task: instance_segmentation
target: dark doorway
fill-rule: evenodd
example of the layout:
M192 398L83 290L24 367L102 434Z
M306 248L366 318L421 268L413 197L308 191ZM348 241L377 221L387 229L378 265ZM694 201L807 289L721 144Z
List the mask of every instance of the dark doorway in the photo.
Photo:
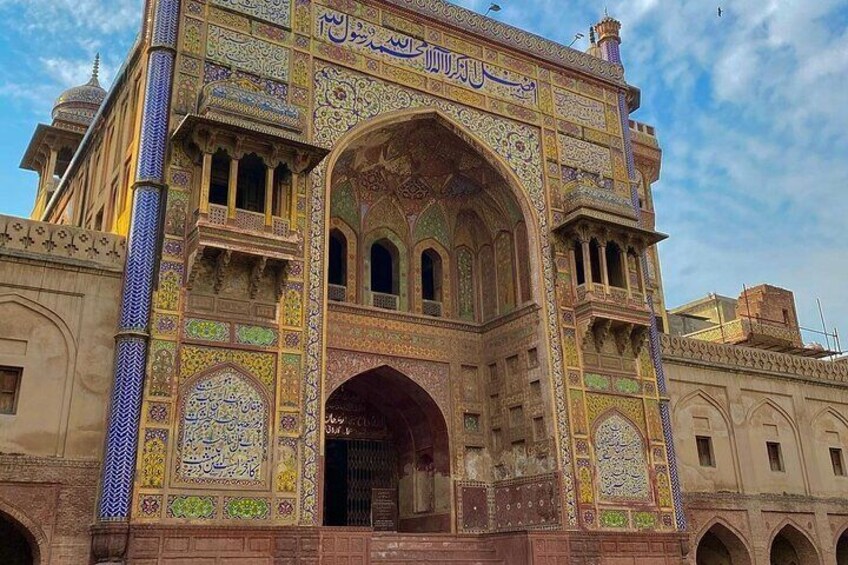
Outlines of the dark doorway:
M716 523L703 535L697 547L696 560L697 565L751 565L751 559L746 547L740 538L732 531L721 523Z
M34 562L31 548L28 541L20 528L10 521L0 515L0 562L4 565L32 565Z
M433 249L428 249L423 252L421 258L422 298L426 300L441 302L441 280L442 276L441 269L441 257Z
M841 535L841 536L837 545L837 551L836 555L837 565L848 565L848 530Z
M380 240L372 245L370 253L371 265L371 290L378 293L395 295L399 295L399 283L397 273L397 255L396 248L387 240Z
M325 406L325 444L323 506L325 526L372 527L376 530L407 532L450 532L451 524L449 490L444 487L450 483L450 459L446 424L439 407L424 389L403 374L384 366L358 375L347 381L330 395Z
M345 237L340 230L335 229L330 232L329 251L328 280L329 284L342 286L346 286L347 268L346 262L347 256L347 242Z

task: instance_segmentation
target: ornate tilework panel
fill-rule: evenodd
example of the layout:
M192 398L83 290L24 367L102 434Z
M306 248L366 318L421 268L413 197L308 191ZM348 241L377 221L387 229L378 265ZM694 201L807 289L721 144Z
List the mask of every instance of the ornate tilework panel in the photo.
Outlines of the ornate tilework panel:
M488 94L505 98L523 104L536 106L537 97L537 82L526 76L494 66L489 63L462 54L365 21L320 5L316 5L316 12L314 36L319 39L355 52L374 57L424 73L445 79L450 82Z
M267 499L255 498L225 498L223 507L224 517L229 519L244 520L261 520L269 517L271 505Z
M645 500L650 498L650 489L647 463L641 434L633 424L617 412L613 412L597 425L593 439L595 450L599 493L601 498L608 500Z
M168 517L198 520L206 520L215 518L217 502L216 498L209 496L170 496L168 499Z
M184 333L186 338L200 340L227 343L230 339L230 324L218 321L190 318L185 320L184 325Z
M456 252L456 256L458 275L458 299L459 315L461 319L473 321L475 318L475 296L474 273L474 258L471 250L464 246L458 248Z
M580 124L586 126L601 130L605 130L606 126L605 103L591 99L569 91L555 88L554 93L556 113L560 117Z
M141 473L141 477L140 482L142 487L160 488L164 485L165 471L165 462L168 434L168 430L156 429L146 429L144 436L144 441L142 450Z
M278 342L278 331L272 328L260 326L237 325L235 334L236 336L236 343L244 345L248 345L260 347L269 347L276 346Z
M497 288L499 312L502 314L510 312L514 309L516 304L515 277L513 266L513 249L511 237L509 233L503 232L498 235L495 241L495 251L497 274Z
M496 274L494 253L491 246L487 245L482 247L479 254L480 260L482 280L486 281L482 286L482 306L483 320L486 321L493 318L497 315L497 284L498 280Z
M180 377L183 381L204 370L223 363L233 363L242 367L250 374L257 378L271 389L273 389L276 368L275 357L272 353L264 353L227 349L212 347L185 346L181 349L180 362Z
M217 62L233 66L249 72L287 82L289 73L289 50L283 47L251 37L247 35L222 28L214 25L209 25L207 37L207 57Z
M284 27L290 27L291 23L291 0L210 0L211 3L220 6L249 15L256 18L267 21L276 25Z
M269 408L264 395L247 377L228 367L200 378L185 392L180 406L181 420L176 473L181 480L199 483L261 484L264 476L267 449Z
M415 242L421 241L428 238L432 238L438 241L448 249L450 246L450 237L445 216L440 206L434 203L425 210L418 219L415 225L414 238Z
M601 146L560 134L559 141L561 158L565 164L573 168L595 173L599 173L611 178L613 174L612 159L609 148Z
M334 187L331 200L331 216L343 220L353 231L358 232L360 225L359 211L355 191L350 182L344 182Z

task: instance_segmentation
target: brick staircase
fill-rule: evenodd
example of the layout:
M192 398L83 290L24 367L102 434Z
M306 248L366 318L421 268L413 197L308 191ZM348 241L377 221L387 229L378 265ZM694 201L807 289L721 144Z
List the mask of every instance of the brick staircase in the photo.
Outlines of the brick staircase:
M407 565L423 563L429 564L458 565L505 565L504 561L498 558L496 551L489 541L478 537L447 534L417 534L375 533L372 538L370 556L372 565Z

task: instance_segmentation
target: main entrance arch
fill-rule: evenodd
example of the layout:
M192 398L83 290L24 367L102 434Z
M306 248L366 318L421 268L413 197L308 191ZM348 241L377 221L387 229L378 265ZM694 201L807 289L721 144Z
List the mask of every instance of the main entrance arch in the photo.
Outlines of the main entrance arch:
M384 530L407 532L450 532L450 461L447 425L439 406L423 388L397 370L383 366L357 375L338 387L327 399L325 409L325 456L323 522L327 526L373 527Z
M22 527L4 514L0 512L0 563L7 565L33 565L35 562L33 549Z

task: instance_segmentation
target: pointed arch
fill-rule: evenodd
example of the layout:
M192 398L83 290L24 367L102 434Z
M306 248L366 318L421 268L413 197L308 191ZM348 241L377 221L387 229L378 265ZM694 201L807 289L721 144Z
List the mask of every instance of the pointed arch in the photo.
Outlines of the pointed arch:
M367 233L381 227L388 227L397 234L400 238L405 240L408 236L409 232L409 222L393 196L386 196L381 199L368 210L363 223L364 226L363 231Z
M805 493L809 493L810 489L809 473L807 467L804 463L805 459L804 446L801 440L801 436L800 431L796 422L786 410L771 398L763 398L749 409L746 419L746 423L749 427L753 426L755 418L760 411L767 407L771 408L775 412L785 421L791 430L794 447L797 451L795 462L800 469L801 481Z
M702 389L697 389L684 396L673 405L673 419L678 425L682 416L682 412L689 406L699 401L703 403L710 409L715 410L723 423L728 438L731 463L733 467L735 486L738 488L741 483L741 472L738 453L735 428L732 423L730 416L720 402L706 391ZM690 438L686 438L682 441L695 441L690 435ZM681 429L685 429L685 427L677 426ZM681 457L685 457L685 454L680 454Z
M616 408L611 408L600 415L592 425L592 443L594 448L599 498L616 501L628 500L633 501L645 501L651 498L651 483L646 450L645 439L638 425Z
M228 362L215 365L193 376L181 385L178 406L179 426L175 458L175 474L180 481L190 484L260 485L267 483L269 466L268 445L272 397L265 385L241 366ZM229 455L239 453L238 461L232 460Z
M32 555L33 565L39 565L47 561L49 557L49 548L47 536L38 524L23 511L7 500L0 498L0 520L5 519L18 528L20 532L29 544Z
M345 297L347 302L356 302L357 298L360 262L359 259L359 238L357 233L346 223L340 217L333 217L330 222L330 232L337 229L344 237L346 245L346 259L345 263L346 285ZM325 262L329 267L330 245L328 244L327 255Z
M437 201L425 209L418 218L415 224L413 238L413 242L417 243L425 239L434 239L446 248L451 246L451 240L446 217L441 205Z
M423 254L429 251L437 255L440 261L440 272L436 273L440 290L440 297L432 300L442 302L442 315L452 312L452 301L453 297L450 273L451 255L441 242L432 238L428 238L418 241L413 250L413 259L416 263L414 281L414 297L413 301L415 313L424 313L423 302L423 283L422 262Z
M821 565L821 559L820 552L809 533L790 517L786 517L772 530L768 546L772 565L790 565L791 561L782 559L783 553L786 549L785 544L781 539L786 540L797 556L798 560L797 565Z
M710 534L716 538L727 552L731 565L752 565L752 549L744 534L720 516L715 516L700 529L695 538L697 540L695 554L697 565L713 565L713 561L708 557L714 548L705 546L710 542L709 538ZM706 550L706 555L702 555L702 550Z

